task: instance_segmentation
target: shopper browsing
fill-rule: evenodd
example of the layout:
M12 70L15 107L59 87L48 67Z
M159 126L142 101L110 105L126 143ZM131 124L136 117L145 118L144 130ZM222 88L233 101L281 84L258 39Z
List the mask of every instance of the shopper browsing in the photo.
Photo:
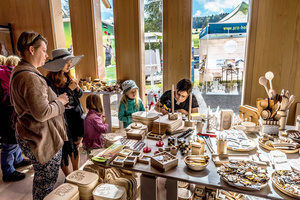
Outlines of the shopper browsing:
M61 160L61 151L63 144L67 139L65 128L63 113L65 112L65 106L69 101L66 93L58 96L54 93L50 86L49 81L36 69L44 65L47 56L47 40L39 34L31 31L22 32L17 42L17 46L22 58L20 63L12 71L10 83L10 88L11 102L17 114L16 127L16 138L19 145L26 157L30 159L33 165L34 170L33 187L33 199L42 199L53 190L59 173L59 168Z
M139 111L145 111L145 109L142 101L139 97L138 93L138 89L139 89L135 82L132 80L127 80L122 84L123 90L123 96L121 100L119 108L118 119L121 121L123 121L123 124L124 128L125 128L132 123L132 113Z
M77 81L71 74L70 69L74 67L79 63L83 56L83 55L78 56L74 56L69 53L67 49L62 48L52 50L52 55L53 59L48 62L42 67L50 72L47 75L47 77L52 83L51 87L56 94L59 95L65 93L68 95L69 101L68 105L65 110L66 126L66 130L68 138L64 143L62 154L62 170L67 177L71 172L69 166L69 159L71 159L72 166L74 171L79 169L79 155L78 150L84 134L84 113L79 99L83 94L83 92L79 86Z

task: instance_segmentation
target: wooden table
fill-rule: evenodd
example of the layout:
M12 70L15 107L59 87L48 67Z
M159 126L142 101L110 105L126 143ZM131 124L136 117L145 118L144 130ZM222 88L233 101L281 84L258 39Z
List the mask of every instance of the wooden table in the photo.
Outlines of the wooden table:
M121 167L116 165L110 164L111 167L119 168L142 173L141 178L141 200L153 200L157 199L156 186L156 177L163 177L167 179L167 199L172 200L177 199L177 181L181 181L206 186L211 188L220 189L241 193L264 198L273 199L294 199L286 195L281 192L274 187L269 179L268 186L259 191L252 191L242 190L228 185L227 183L220 179L220 177L217 172L217 168L211 159L209 164L205 170L199 172L188 169L183 160L185 156L181 156L180 152L177 152L177 158L179 158L178 166L166 172L161 172L152 167L148 164L137 163L134 167ZM245 152L251 155L255 154L258 150L267 156L268 150L261 148L258 143L257 144L257 149L247 152ZM152 156L157 149L159 148L154 145L158 141L152 140L148 140L149 145L152 149L151 153L147 154ZM294 154L287 154L288 159L294 159L299 158L299 152ZM257 142L259 135L253 134L247 135L252 138ZM268 169L269 176L274 170L272 166L268 166L267 171ZM236 152L228 150L228 154L239 154L244 152ZM209 151L206 146L206 152L211 158L211 154ZM166 148L167 144L167 137L163 140ZM215 142L214 138L212 138L212 142ZM188 141L188 138L185 139Z

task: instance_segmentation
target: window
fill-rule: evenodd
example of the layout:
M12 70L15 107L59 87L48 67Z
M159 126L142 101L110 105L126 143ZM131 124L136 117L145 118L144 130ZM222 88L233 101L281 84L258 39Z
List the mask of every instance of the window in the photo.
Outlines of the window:
M241 101L244 66L246 38L247 21L248 17L248 1L236 0L226 0L222 2L217 0L210 1L200 0L193 0L193 20L192 41L193 47L192 52L192 76L191 78L194 83L194 92L197 94L200 105L200 112L206 113L208 106L215 109L218 105L222 109L233 109L236 114L238 113L238 107L235 105L240 105Z

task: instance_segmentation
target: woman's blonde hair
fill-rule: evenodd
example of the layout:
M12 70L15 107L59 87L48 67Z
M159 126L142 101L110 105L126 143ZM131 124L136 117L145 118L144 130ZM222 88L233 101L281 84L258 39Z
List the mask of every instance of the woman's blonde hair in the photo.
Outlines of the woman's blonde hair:
M90 110L90 109L94 109L95 110L99 113L103 114L104 113L102 103L102 99L101 101L100 95L94 94L90 94L86 99L86 108Z
M10 55L12 56L8 56L6 62L6 66L17 66L20 61L20 58L17 56Z
M31 46L35 49L39 48L41 45L41 41L44 41L46 45L48 43L46 39L41 35L35 32L31 31L25 31L23 32L22 32L18 39L17 44L17 48L21 55L21 57L25 57L25 52L28 51L30 46Z
M45 76L54 83L56 87L60 88L64 88L66 86L66 82L63 81L63 77L65 76L69 79L67 80L71 80L75 77L72 76L70 71L65 73L61 71L57 72L47 72L49 73Z
M127 111L128 107L128 103L127 98L128 98L126 94L129 92L130 92L130 90L128 91L122 96L121 101L121 102L125 104L125 108ZM136 109L139 109L139 94L137 90L137 93L135 97L136 103L135 101Z
M0 65L3 65L3 67L6 63L7 58L5 56L1 55L0 56Z

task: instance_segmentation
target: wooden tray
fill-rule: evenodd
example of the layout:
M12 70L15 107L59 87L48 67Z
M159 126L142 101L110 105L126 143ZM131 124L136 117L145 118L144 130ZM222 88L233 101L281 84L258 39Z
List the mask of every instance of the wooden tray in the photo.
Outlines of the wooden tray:
M279 185L275 182L274 177L274 173L275 173L274 171L271 175L271 179L273 184L276 188L282 192L287 195L295 198L298 199L300 198L300 196L299 196L295 194L285 190Z
M161 138L161 140L165 138L166 136L166 134L159 134L161 135L154 133L150 132L147 134L147 138L156 140L160 140Z
M211 157L212 155L212 160L215 164L216 165L220 165L224 163L229 163L229 160L251 160L250 156L248 155L250 154L212 154Z
M256 191L260 190L268 185L268 182L263 185L262 185L259 187L255 188L251 187L243 186L236 185L230 182L229 182L226 180L221 176L219 177L228 184L239 189L245 190Z
M151 159L151 156L143 155L143 156L138 158L138 162L146 164L150 164L149 163Z
M300 150L299 149L291 150L284 150L276 148L271 147L267 145L266 145L260 141L260 140L259 138L258 142L260 146L266 149L271 151L274 150L278 150L284 153L296 153Z
M245 152L250 151L255 149L257 145L255 141L253 139L249 138L248 139L251 143L252 146L248 148L250 149L235 149L235 150L231 147L227 146L227 149L234 151L241 152Z
M178 158L177 158L171 154L167 152L161 152L151 157L151 166L155 168L164 172L167 171L172 168L177 166L178 164ZM157 159L158 157L162 157L160 156L168 157L169 159L169 160L165 162L161 162L163 161Z
M135 165L138 159L136 156L127 156L125 160L124 161L124 165L127 166L131 166L131 167Z

